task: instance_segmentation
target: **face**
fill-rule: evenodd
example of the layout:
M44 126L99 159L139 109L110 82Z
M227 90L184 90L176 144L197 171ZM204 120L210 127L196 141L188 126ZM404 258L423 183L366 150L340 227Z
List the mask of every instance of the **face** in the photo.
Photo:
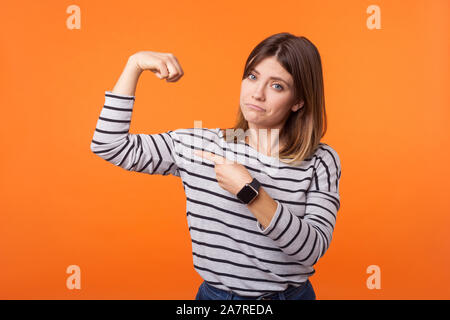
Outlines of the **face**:
M248 122L250 128L260 129L264 128L266 129L277 128L281 129L291 112L296 111L303 105L301 104L293 105L294 93L294 84L292 76L282 66L274 57L268 57L261 61L254 69L249 71L250 72L247 78L243 79L241 86L240 101L240 108L245 118ZM260 110L247 105L250 104L255 105L265 109ZM272 79L274 77L281 79Z

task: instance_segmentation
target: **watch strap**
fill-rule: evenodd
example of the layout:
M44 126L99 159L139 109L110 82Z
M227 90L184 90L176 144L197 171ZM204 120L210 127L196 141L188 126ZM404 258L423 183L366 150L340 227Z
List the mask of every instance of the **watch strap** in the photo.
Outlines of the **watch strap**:
M250 185L256 190L258 191L261 185L259 181L255 178L253 178L253 180L248 184Z

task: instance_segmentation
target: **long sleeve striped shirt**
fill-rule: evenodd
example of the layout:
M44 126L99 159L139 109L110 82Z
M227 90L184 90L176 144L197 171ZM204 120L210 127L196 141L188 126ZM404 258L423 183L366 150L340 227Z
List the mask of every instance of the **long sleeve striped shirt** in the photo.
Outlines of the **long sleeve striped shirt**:
M314 266L330 246L340 204L339 183L341 172L340 160L336 151L327 144L320 143L314 154L297 165L288 165L275 158L263 154L244 142L226 142L220 128L184 128L156 134L130 134L129 130L135 97L105 91L105 103L101 111L91 144L92 152L107 161L126 170L149 174L172 175L181 179L186 196L186 215L192 244L193 266L200 276L210 284L220 289L230 291L239 295L252 297L285 290L288 285L299 286L315 273ZM193 150L203 150L215 153L244 165L251 175L261 183L261 187L277 202L277 209L269 225L264 229L248 208L234 195L220 187L216 179L213 161L196 156Z

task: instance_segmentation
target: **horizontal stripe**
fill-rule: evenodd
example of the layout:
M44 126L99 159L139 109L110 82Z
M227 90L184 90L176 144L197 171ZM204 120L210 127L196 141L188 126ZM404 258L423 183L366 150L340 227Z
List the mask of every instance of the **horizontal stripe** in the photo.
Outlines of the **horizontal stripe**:
M112 97L117 99L130 100L135 100L135 97L133 96L127 96L118 94L106 93L105 92L105 96L108 97Z
M296 283L293 281L286 281L288 280L282 281L272 281L267 279L250 277L246 277L228 273L215 271L202 267L199 266L194 264L194 267L197 269L207 271L217 275L221 275L227 277L244 280L249 280L255 282L269 282L282 284L291 283Z
M214 248L229 252L238 253L248 258L252 258L258 260L258 261L266 264L270 264L284 266L294 265L297 266L303 266L298 262L290 262L271 260L265 259L243 252L240 250L235 249L217 244L208 243L197 240L193 237L191 235L191 238L192 242L202 246L206 248ZM206 250L208 249L204 249L202 250Z

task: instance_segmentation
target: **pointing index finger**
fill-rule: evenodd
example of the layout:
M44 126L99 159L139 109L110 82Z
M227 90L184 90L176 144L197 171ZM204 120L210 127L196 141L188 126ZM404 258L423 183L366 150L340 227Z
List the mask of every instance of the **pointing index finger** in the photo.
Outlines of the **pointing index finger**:
M219 155L206 151L195 150L194 153L198 156L205 158L215 163L216 164L224 164L226 159Z

